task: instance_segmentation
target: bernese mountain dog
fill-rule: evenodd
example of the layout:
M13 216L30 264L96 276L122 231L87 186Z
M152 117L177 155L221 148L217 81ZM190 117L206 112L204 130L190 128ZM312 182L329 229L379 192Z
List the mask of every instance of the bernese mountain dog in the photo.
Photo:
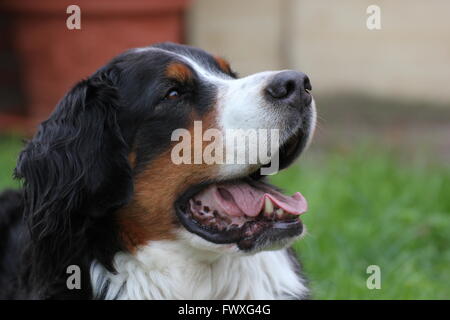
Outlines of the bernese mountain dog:
M231 129L277 129L280 147L276 150L280 170L291 164L310 142L315 127L316 113L309 80L304 73L288 70L263 72L239 78L226 60L193 47L170 43L163 43L123 52L85 80L80 81L65 95L49 118L40 125L37 132L20 153L14 175L23 182L22 190L6 191L0 196L0 299L305 299L309 291L299 263L289 245L303 234L305 229L299 217L308 207L301 193L288 196L266 182L260 170L269 163L175 163L171 157L175 142L172 137L174 131L183 128L194 135L194 122L202 121L202 133L213 128L222 132ZM78 272L79 284L71 287L68 279Z

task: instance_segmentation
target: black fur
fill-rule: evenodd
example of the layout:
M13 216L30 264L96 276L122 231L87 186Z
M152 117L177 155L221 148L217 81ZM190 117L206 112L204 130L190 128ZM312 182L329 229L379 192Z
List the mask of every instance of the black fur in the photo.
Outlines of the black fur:
M59 103L49 118L41 124L36 134L20 154L15 173L16 177L23 180L23 190L4 192L0 198L0 299L88 299L93 297L89 277L89 268L92 261L97 260L113 272L112 259L117 251L124 250L119 242L115 211L129 201L133 193L133 172L126 158L133 147L138 159L136 170L169 145L171 133L176 128L184 127L193 108L200 114L210 108L215 89L196 79L186 91L183 99L177 102L163 101L167 90L178 84L164 78L165 66L178 58L168 52L153 51L148 54L136 54L130 51L120 55L87 79L76 84ZM81 266L82 283L81 290L67 290L67 267L71 265ZM170 51L183 50L195 50L196 55L214 66L214 59L201 50L170 44L161 44L156 46Z
M68 291L65 283L67 265L77 265L82 267L82 275L88 276L89 263L94 257L109 267L113 254L120 248L111 213L130 199L133 191L131 169L127 162L128 147L122 136L118 121L119 103L117 92L108 74L102 73L79 83L65 96L49 119L42 124L37 133L20 155L15 176L24 180L24 213L27 223L30 240L24 251L24 261L33 261L24 271L25 286L31 298L71 298L73 294L86 296L90 291L89 282L86 276L82 286L83 290Z
M18 254L21 250L21 245L25 242L20 238L23 233L23 194L19 191L8 190L0 194L0 276L0 299L11 299L18 296L18 290L20 287L19 279L17 271L20 267L21 262L18 258Z

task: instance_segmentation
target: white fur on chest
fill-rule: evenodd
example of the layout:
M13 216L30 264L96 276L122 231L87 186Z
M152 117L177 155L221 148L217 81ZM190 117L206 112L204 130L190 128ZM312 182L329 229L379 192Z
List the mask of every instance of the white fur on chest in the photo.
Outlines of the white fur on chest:
M296 273L286 250L266 251L246 256L233 255L201 257L193 251L177 242L163 241L158 241L142 248L134 255L123 253L118 253L113 260L118 274L109 273L100 263L93 263L91 267L91 280L95 296L99 297L103 293L105 299L278 299L287 299L307 296L308 291L301 279Z

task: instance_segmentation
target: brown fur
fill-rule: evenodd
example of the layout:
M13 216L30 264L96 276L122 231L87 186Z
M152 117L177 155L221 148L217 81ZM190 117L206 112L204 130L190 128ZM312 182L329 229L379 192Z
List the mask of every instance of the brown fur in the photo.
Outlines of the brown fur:
M133 151L128 155L128 161L131 167L131 168L135 168L136 164L136 153L137 152Z
M183 83L189 82L191 81L193 76L192 72L188 66L180 62L174 62L170 64L169 64L166 69L166 77L171 78Z
M230 72L231 74L231 68L229 63L224 58L217 56L214 57L214 58L217 63L222 71L229 74Z
M136 176L134 182L135 189L133 199L129 205L119 211L118 218L122 236L128 250L134 252L140 246L154 240L166 240L175 239L175 232L179 225L174 210L174 204L178 197L190 187L215 177L218 170L217 165L197 164L183 164L177 165L172 162L171 155L172 145L169 149L146 165L145 169ZM209 128L213 128L216 123L216 110L207 114L202 118L194 117L202 121L203 132ZM192 138L194 135L193 118L189 130ZM203 142L203 149L209 142Z

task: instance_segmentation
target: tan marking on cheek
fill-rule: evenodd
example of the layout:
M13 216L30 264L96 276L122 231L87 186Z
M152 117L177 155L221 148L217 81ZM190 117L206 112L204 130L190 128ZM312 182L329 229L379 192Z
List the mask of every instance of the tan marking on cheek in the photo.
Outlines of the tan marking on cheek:
M214 58L216 62L217 62L219 66L222 71L228 74L232 72L231 71L230 64L224 58L217 56L214 57Z
M131 167L131 168L135 168L136 166L136 153L137 152L133 151L129 153L128 157L128 161Z
M136 176L134 184L135 189L133 199L130 204L119 210L118 215L121 236L127 249L131 252L135 252L138 247L146 244L151 241L160 240L174 240L176 236L175 232L180 226L175 213L174 202L190 187L215 178L219 169L217 165L197 164L183 164L177 165L172 162L171 157L172 145L168 150L150 162L144 170ZM216 109L212 111L202 117L192 117L192 124L189 130L192 138L194 135L193 120L202 120L203 133L209 128L214 128L216 121ZM203 149L209 142L203 142Z
M179 62L173 62L167 66L166 71L165 73L168 78L171 78L176 80L180 82L189 82L191 81L193 76L192 72L187 65L184 64Z

